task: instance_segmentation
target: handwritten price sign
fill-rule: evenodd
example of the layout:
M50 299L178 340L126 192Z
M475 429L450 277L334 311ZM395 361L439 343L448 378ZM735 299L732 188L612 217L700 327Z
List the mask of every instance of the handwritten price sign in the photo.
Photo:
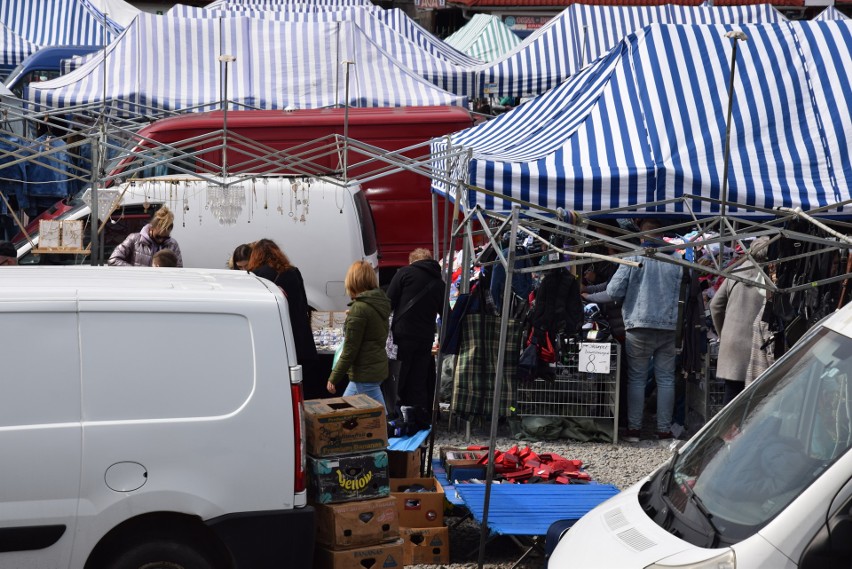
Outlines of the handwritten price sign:
M580 343L578 362L578 372L585 373L597 373L606 374L610 373L610 366L611 344L606 341L601 343Z

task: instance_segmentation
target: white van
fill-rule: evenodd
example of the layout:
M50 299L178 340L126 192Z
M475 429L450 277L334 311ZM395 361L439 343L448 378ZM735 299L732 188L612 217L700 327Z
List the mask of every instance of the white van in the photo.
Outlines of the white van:
M682 568L701 569L784 568L823 569L852 565L852 390L852 306L847 306L812 329L796 346L719 413L656 472L588 513L563 535L549 561L549 569L588 568Z
M0 352L4 364L0 394L0 567L55 569L213 569L311 567L315 512L306 505L301 405L301 369L297 364L285 297L272 283L240 271L109 267L9 267L0 279Z
M226 268L230 255L237 245L268 237L277 243L303 275L309 305L318 310L345 310L350 299L345 294L343 282L348 267L356 260L366 260L378 267L377 245L372 216L364 194L357 185L344 187L321 178L300 178L277 176L241 177L239 183L224 191L217 178L211 183L187 175L143 179L126 182L113 189L99 191L99 209L106 212L113 198L119 199L119 204L104 227L105 258L130 233L140 231L159 206L166 205L176 214L172 235L180 246L185 267ZM19 264L89 264L89 256L61 254L38 255L33 253L27 240L17 243ZM90 219L89 189L75 205L57 219ZM87 245L90 232L88 222L83 233Z

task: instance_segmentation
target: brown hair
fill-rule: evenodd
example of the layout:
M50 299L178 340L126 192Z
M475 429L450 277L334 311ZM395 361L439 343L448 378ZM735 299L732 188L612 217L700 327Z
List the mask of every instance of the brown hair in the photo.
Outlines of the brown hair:
M152 266L167 267L177 267L177 256L174 251L167 249L161 249L155 253L152 259Z
M150 222L152 229L156 229L158 234L170 234L174 223L174 216L167 206L164 205L155 212Z
M247 270L253 271L262 266L269 266L277 272L284 272L294 267L289 259L277 245L274 241L264 238L254 243L251 247L251 254L248 261Z
M422 260L429 260L433 259L432 255L430 250L425 248L415 248L409 255L409 264Z
M237 262L248 262L250 259L252 251L252 244L242 244L236 247L228 263L229 268L236 270L238 269Z
M346 294L352 298L356 297L362 293L378 287L378 280L374 269L369 262L361 260L362 261L355 261L349 268L345 277L344 284Z

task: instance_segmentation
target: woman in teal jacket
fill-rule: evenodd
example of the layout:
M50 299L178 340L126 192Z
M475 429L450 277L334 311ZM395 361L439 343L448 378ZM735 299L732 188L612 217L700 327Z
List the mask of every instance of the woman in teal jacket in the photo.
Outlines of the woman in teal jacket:
M365 394L385 405L381 390L381 384L388 375L388 360L386 351L391 303L389 298L378 286L378 281L375 271L369 262L357 261L350 266L344 281L346 292L352 299L344 326L344 342L339 358L330 375L327 386L328 391L333 394L337 392L336 385L348 374L349 383L343 395Z

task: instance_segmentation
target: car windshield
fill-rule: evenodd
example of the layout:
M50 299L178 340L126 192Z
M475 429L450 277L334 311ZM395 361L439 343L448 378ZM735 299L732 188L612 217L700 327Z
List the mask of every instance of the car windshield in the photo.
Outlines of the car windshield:
M690 508L706 519L705 526L716 532L715 543L735 543L752 535L772 519L849 449L852 442L849 374L852 369L852 339L821 326L814 334L805 338L783 359L737 399L722 410L712 423L691 442L674 461L665 491L667 501L681 513Z

